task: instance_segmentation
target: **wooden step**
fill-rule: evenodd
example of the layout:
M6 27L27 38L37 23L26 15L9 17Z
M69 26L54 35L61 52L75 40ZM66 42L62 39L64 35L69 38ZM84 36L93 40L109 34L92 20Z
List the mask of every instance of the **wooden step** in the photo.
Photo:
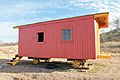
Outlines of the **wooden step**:
M111 55L107 54L98 54L97 57L97 59L111 59L113 57Z

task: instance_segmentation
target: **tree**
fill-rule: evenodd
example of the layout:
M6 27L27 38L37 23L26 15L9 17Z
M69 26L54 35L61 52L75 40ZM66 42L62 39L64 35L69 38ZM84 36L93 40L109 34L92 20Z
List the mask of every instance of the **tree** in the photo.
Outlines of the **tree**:
M120 29L120 17L115 17L111 23L112 26L116 29Z

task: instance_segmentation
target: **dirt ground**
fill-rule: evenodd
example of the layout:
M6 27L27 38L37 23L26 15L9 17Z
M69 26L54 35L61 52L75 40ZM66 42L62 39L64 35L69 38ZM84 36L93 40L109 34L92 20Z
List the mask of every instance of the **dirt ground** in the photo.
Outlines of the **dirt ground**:
M10 60L17 52L17 45L15 46L8 46L0 47L0 80L120 80L120 55L119 51L115 52L108 53L112 55L112 59L89 60L86 62L92 64L92 66L90 66L89 70L85 71L81 71L81 69L77 69L73 67L72 66L72 65L63 60L57 60L60 62L55 62L53 63L57 66L56 67L55 69L46 69L46 65L49 63L45 63L43 62L39 64L35 65L34 66L31 62L31 60L26 59L28 58L24 58L15 66L7 65L6 62ZM116 47L112 46L114 47L108 47L110 48L106 50L117 49L114 51L119 50L120 50L120 46ZM102 47L102 48L104 52L104 47Z

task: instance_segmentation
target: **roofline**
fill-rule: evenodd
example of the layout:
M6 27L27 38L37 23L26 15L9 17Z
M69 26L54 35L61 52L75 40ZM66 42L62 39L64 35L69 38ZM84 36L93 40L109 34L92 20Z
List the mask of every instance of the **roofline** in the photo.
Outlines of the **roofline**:
M62 20L74 18L81 17L94 15L105 14L109 14L109 12L101 12L103 13L98 13L85 15L72 17L66 18L61 19L51 20L40 22L33 23L22 25L13 27L15 30L15 28L19 28L23 26L26 26L26 28L28 24L29 25L41 23L50 22Z

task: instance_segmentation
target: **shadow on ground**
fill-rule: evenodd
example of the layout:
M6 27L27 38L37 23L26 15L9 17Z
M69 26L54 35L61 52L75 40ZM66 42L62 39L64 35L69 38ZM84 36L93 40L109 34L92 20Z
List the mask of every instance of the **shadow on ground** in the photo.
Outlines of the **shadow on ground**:
M6 73L37 73L41 72L46 73L50 73L55 71L56 73L56 71L63 72L64 71L65 72L69 71L73 69L75 69L70 63L62 62L52 62L48 63L42 62L36 65L33 65L30 60L21 60L16 66L8 65L5 63L9 60L4 59L0 59L0 66L1 64L0 69L0 73L3 73L1 72ZM55 68L53 69L49 69L45 68L49 65L47 64L54 64L55 66Z

